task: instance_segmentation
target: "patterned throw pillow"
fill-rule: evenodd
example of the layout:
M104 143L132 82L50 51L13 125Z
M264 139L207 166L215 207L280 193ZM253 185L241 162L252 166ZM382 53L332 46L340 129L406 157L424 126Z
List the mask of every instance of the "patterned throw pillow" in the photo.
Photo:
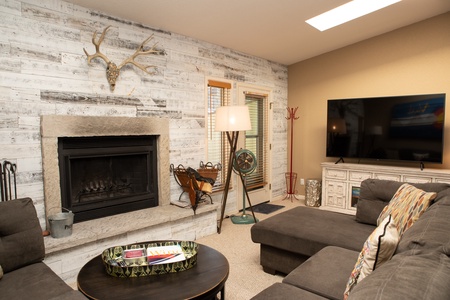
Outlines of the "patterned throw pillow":
M387 216L382 222L372 233L365 242L362 250L359 255L358 259L348 281L344 294L344 300L346 299L351 291L356 285L359 282L369 275L373 271L382 264L390 259L393 255L399 241L399 236L395 222L393 217Z
M389 203L383 210L378 217L377 224L380 224L385 217L389 215L392 215L396 222L399 235L402 236L405 231L421 216L430 205L431 201L438 195L434 192L426 192L409 184L404 183L397 191Z

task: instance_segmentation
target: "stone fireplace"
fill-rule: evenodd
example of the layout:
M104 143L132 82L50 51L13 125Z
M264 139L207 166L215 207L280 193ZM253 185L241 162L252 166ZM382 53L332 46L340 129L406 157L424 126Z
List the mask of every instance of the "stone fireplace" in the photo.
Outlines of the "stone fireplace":
M111 198L113 208L109 210L110 215L123 212L127 209L138 209L156 206L162 206L170 204L170 185L168 184L170 176L169 159L169 123L168 119L140 117L101 117L79 116L51 116L41 116L41 125L45 207L47 217L68 205L65 195L69 192L69 197L75 198L75 205L70 205L76 216L80 202L91 202L87 205L88 210L94 208L101 202L98 197ZM89 148L80 152L89 154L80 158L80 154L70 154L66 157L79 158L75 159L66 158L74 164L68 168L77 169L91 168L83 175L76 175L82 178L67 179L65 173L60 171L60 162L58 148L66 140L66 148L59 152L70 151L81 146L74 146L75 141L87 142ZM98 149L97 145L101 142L109 146L125 145L130 146L127 150L136 155L115 158L110 154L105 155L101 153L92 155L92 148ZM141 175L140 178L148 176L145 183L138 182L142 179L131 178L144 170L137 166L145 163L150 169L154 163L155 175ZM85 182L85 187L74 191L61 190L61 182L68 181L69 185L71 181ZM95 172L101 169L111 169L112 173L122 170L125 175L108 175L104 172ZM117 204L119 200L123 202L124 194L130 194L131 189L136 192L132 197L121 204ZM134 167L122 168L113 164L134 164ZM101 213L94 212L94 218L107 216ZM79 221L87 220L84 215L81 211ZM150 148L149 152L154 154L153 158L142 148ZM100 158L94 163L90 160L94 157ZM154 187L149 182L154 178ZM121 205L125 210L117 209ZM156 194L156 199L150 200ZM114 179L107 176L115 176Z

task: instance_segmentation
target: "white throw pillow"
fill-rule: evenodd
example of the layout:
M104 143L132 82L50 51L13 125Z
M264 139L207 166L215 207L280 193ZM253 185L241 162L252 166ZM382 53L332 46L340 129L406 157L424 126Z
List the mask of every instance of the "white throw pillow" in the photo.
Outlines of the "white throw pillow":
M356 285L359 282L369 275L378 267L392 257L397 247L399 240L399 234L393 217L389 215L381 223L372 233L365 242L362 250L360 253L357 261L348 281L344 294L344 299L346 299L351 291Z

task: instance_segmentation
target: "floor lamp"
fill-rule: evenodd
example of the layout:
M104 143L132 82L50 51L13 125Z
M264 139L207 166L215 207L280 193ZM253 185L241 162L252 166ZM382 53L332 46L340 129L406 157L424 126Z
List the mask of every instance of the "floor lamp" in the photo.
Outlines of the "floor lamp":
M216 110L215 123L215 130L217 131L226 132L228 141L230 145L230 149L229 160L226 179L225 188L223 196L221 211L221 216L219 221L218 232L220 234L223 220L232 172L233 165L236 159L236 151L239 134L239 131L251 130L251 124L248 106L221 106ZM239 169L239 175L246 195L249 202L250 206L252 208L243 176ZM253 218L257 220L252 209Z

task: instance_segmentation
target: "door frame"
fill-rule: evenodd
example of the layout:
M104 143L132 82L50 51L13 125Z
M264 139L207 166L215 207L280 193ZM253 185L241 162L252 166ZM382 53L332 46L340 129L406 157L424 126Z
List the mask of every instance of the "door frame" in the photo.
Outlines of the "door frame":
M273 93L272 89L264 87L241 83L237 83L236 89L237 91L237 99L238 105L245 105L245 94L248 93L257 95L261 95L267 98L268 119L267 122L267 139L268 143L265 146L267 152L267 179L268 181L264 188L254 191L250 191L248 192L252 206L273 200L272 199L272 192L271 188L272 176L272 153L271 148L272 141L273 101ZM242 199L243 195L243 190L242 183L238 180L236 192L238 210L243 210L243 203ZM245 139L245 134L241 134L238 141L237 149L240 149L244 147ZM249 207L248 201L246 201L246 208Z

